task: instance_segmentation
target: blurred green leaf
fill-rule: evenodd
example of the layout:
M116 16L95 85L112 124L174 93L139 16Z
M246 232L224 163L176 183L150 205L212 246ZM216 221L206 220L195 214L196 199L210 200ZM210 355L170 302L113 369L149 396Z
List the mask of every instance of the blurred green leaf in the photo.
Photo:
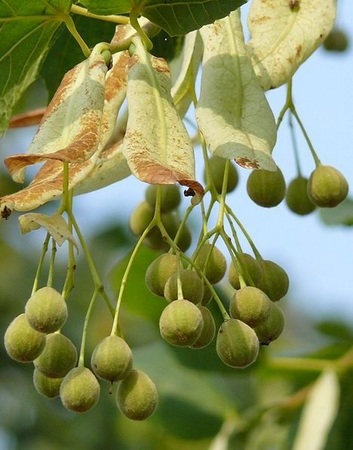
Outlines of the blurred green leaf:
M150 292L147 287L145 281L145 273L149 265L159 254L146 247L142 246L139 250L135 258L130 271L125 288L122 304L122 308L128 312L144 317L149 320L154 322L158 326L159 317L163 309L167 304L164 298L158 297ZM114 291L118 293L125 270L129 262L131 256L131 252L118 262L111 272L110 279Z
M161 340L134 349L134 360L136 366L146 371L156 384L161 400L161 408L156 411L156 418L168 432L178 437L195 439L214 435L219 429L225 417L230 416L237 416L237 399L235 395L232 397L225 395L219 378L213 375L186 368L175 358L170 346ZM185 352L192 352L193 350L185 348Z
M327 225L332 226L343 225L348 227L353 226L353 199L348 198L334 208L322 208L318 211L320 211L320 217L323 222Z
M324 320L319 322L315 327L318 331L324 335L334 338L340 341L347 341L352 344L353 340L353 330L346 324L341 321L337 321L330 319L332 320Z
M324 449L329 432L336 417L338 409L340 391L337 376L334 372L327 370L320 375L313 387L304 406L297 435L294 443L293 450L320 450Z

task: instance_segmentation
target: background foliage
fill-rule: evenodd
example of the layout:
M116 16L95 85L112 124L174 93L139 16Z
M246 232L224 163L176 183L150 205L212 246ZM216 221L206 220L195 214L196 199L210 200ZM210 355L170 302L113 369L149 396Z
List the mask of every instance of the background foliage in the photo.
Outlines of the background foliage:
M198 351L173 348L159 339L158 318L164 306L162 301L149 293L144 282L144 271L157 254L144 248L139 254L130 277L126 292L129 302L125 302L122 325L126 331L126 339L133 348L136 365L149 373L158 386L160 397L159 407L155 415L145 423L134 423L125 418L118 412L109 388L103 389L99 404L88 415L75 415L64 410L59 400L48 400L40 397L32 387L32 365L19 365L10 360L2 345L0 375L0 399L3 406L0 412L0 449L52 450L68 448L95 450L108 448L152 450L156 449L215 450L227 449L261 450L288 450L293 448L301 431L300 422L309 393L320 375L328 370L339 375L339 406L335 409L329 393L335 389L334 384L329 384L318 394L322 401L316 408L315 413L318 419L323 409L332 410L333 426L326 439L327 429L320 429L320 420L312 422L311 434L306 442L306 449L343 450L353 448L353 420L352 355L353 327L334 317L329 320L306 318L302 312L295 309L295 299L290 292L285 301L286 305L287 328L280 340L262 351L256 364L245 370L238 371L226 367L217 360L213 347ZM14 216L10 222L2 224L0 243L0 330L5 330L11 319L21 311L30 291L39 251L31 238L19 237ZM113 291L117 291L127 256L134 244L134 238L127 229L126 218L121 217L98 230L91 230L90 244L97 263ZM40 70L50 99L63 74L83 56L70 34L58 34L55 42ZM72 310L67 328L67 334L74 342L79 342L84 314L89 300L88 270L83 260L78 262L77 286L70 301ZM88 43L108 39L111 33L112 26L80 17L75 24ZM98 303L90 332L88 354L92 351L96 343L110 331L110 317ZM39 82L31 88L18 110L44 103L43 83ZM351 225L351 221L341 210L324 217L327 222ZM2 170L0 184L1 195L17 189ZM324 441L320 447L313 447L312 436L322 433ZM227 302L227 285L220 287L220 295ZM170 45L173 52L177 44L177 40ZM53 60L61 62L55 66L51 64Z

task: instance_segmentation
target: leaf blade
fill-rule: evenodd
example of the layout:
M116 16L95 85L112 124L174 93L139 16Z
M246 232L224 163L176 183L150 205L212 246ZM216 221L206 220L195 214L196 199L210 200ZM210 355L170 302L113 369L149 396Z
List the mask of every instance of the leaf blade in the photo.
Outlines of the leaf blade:
M339 402L339 384L337 376L334 372L328 370L323 372L315 383L306 403L301 418L297 435L293 446L293 450L322 450L325 446L328 434L335 419L338 410Z
M246 52L241 24L238 13L234 12L228 17L215 22L214 24L203 27L200 31L204 44L204 53L202 65L201 93L196 110L196 117L199 126L211 151L224 158L233 159L239 164L245 167L260 168L268 170L276 170L276 166L271 156L271 152L276 142L276 126L274 118L263 91L258 82ZM223 87L229 85L229 90Z
M299 67L319 46L323 42L333 26L336 15L336 0L321 1L317 0L308 0L300 2L298 8L291 8L287 0L255 0L252 4L248 17L248 22L251 38L247 47L253 62L254 68L262 86L265 90L275 88L287 82Z
M50 0L46 1L38 0L30 2L20 2L13 0L0 0L0 108L0 134L6 130L13 108L29 85L37 78L41 63L52 43L54 35L62 23L64 15L68 13L72 0Z
M135 61L129 71L129 79L127 93L128 109L129 113L126 131L124 138L123 152L133 174L142 181L153 184L171 184L178 182L188 185L202 195L203 188L194 180L194 156L192 144L185 127L172 101L170 90L169 68L165 60L153 57L146 53L143 47L136 42L138 51Z
M92 12L98 14L124 14L133 11L137 16L141 15L147 18L152 22L162 28L171 36L180 35L184 35L216 20L224 17L244 4L246 0L171 0L166 1L156 0L135 0L131 1L123 0L110 0L103 2L96 0L85 0L81 2Z

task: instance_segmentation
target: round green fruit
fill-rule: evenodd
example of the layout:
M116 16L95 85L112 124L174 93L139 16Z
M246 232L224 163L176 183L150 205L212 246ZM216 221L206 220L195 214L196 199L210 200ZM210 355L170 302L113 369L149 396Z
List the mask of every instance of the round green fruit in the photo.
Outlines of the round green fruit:
M178 263L178 259L176 255L168 253L166 253L159 256L151 263L147 269L145 276L145 281L147 286L150 291L156 295L164 297L164 289L167 282L173 273L177 271Z
M223 158L213 155L209 160L209 169L212 180L215 188L218 194L221 194L227 159ZM236 168L234 164L230 163L229 165L228 180L226 189L226 193L230 193L237 187L239 179L238 173ZM206 180L206 171L203 176Z
M18 316L11 322L6 331L4 337L4 342L7 353L13 359L20 362L31 362L39 356L45 347L46 335L43 333L36 331L28 322L25 314L23 313Z
M131 214L129 224L131 230L133 234L137 236L141 236L151 222L154 216L154 211L146 200L138 204Z
M269 171L261 169L256 169L252 171L247 180L247 191L249 196L257 205L268 208L277 206L284 199L286 190L286 185L284 177L278 166L276 171Z
M69 372L64 378L60 387L60 398L65 408L73 412L82 413L86 412L93 408L99 400L100 392L100 386L95 376L88 368L82 367L76 367Z
M63 378L52 378L48 377L41 372L35 368L33 372L33 383L36 390L40 394L48 398L53 398L58 397L60 392L60 388Z
M77 351L75 346L70 339L63 335L58 333L55 333L47 335L46 343L43 352L34 361L35 367L42 373L48 377L55 378L62 378L75 366L77 359Z
M285 270L280 266L276 263L270 260L260 260L259 263L262 270L262 275L257 285L258 288L265 292L272 301L277 301L284 297L288 291L289 287L289 278Z
M190 346L200 337L204 323L202 314L200 310L196 305L189 301L184 299L180 299L172 302L162 311L160 318L159 325L161 336L169 343L176 346Z
M179 272L175 272L168 280L165 286L164 291L164 297L169 301L175 301L178 297L178 274L180 277L180 281L182 289L183 298L188 300L193 303L197 304L201 302L204 294L204 286L202 281L198 275L194 270L188 269L180 269Z
M227 265L226 260L222 252L216 247L209 243L205 243L201 248L196 257L194 263L198 269L202 271L205 275L208 280L211 284L215 284L219 282L223 278L226 271Z
M265 320L255 327L254 326L254 330L258 337L259 341L261 345L269 345L273 341L277 339L281 334L284 328L285 324L285 317L283 312L276 304L272 303L271 307L270 312L266 320Z
M349 187L346 179L343 174L333 167L321 164L310 174L308 185L308 195L311 201L318 207L335 207L347 197Z
M180 189L175 185L150 185L147 189L145 193L145 197L147 202L154 211L155 207L158 189L160 189L161 195L161 202L160 207L161 212L169 212L177 208L181 201Z
M140 370L132 369L125 379L121 381L117 390L116 398L117 404L121 412L127 417L132 420L142 421L150 417L156 410L158 402L158 395L156 387L154 383L146 373Z
M25 314L30 325L37 331L45 333L52 333L60 329L66 321L68 316L68 312L66 302L60 293L51 287L47 286L36 291L27 302L25 306Z
M213 298L213 294L210 288L207 284L203 283L204 293L201 302L202 306L206 306L211 302Z
M328 51L337 52L342 52L346 51L349 45L349 40L346 32L337 28L334 28L328 35L323 43L323 47Z
M296 214L301 215L307 215L314 211L316 207L310 199L308 193L308 179L304 177L298 176L292 180L289 184L287 188L285 200L287 205L290 210Z
M220 327L217 335L216 344L216 350L219 357L225 365L235 368L245 368L252 364L257 358L259 350L259 341L256 334L252 328L240 320L231 318L231 319L225 321Z
M115 335L110 335L112 336L105 337L94 349L91 359L91 366L96 376L97 376L112 383L113 382L124 379L132 368L133 363L132 352L125 340Z
M147 235L144 241L145 245L155 250L166 251L170 248L169 243L164 239L160 230L156 225ZM161 220L170 238L174 241L178 232L181 223L180 219L176 213L171 212L167 213L161 213ZM182 251L186 251L190 247L192 238L189 228L185 225L184 225L178 237L176 244Z
M266 294L258 288L250 286L246 286L236 291L231 300L230 305L230 314L232 318L238 319L250 326L253 327L266 320L270 312L272 302Z
M241 270L241 274L244 280L247 285L256 285L261 277L261 268L257 260L251 255L246 253L242 253L237 256L237 265L232 261L229 267L228 274L228 279L231 285L236 289L240 289L241 286L239 276L239 269Z
M216 330L216 325L212 314L209 309L203 306L199 306L202 315L203 321L203 325L202 329L201 334L197 339L190 347L194 349L199 349L204 348L210 344L213 340L215 336Z

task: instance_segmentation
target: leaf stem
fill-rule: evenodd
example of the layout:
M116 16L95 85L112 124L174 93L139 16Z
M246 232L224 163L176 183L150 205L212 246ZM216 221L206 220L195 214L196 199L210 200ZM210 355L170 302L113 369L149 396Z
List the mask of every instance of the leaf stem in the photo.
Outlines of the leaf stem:
M151 41L145 32L140 25L137 18L137 15L131 11L130 14L130 23L131 25L137 32L144 45L146 51L148 52L152 49L153 45ZM135 43L134 40L133 43Z
M300 164L299 155L296 137L292 117L293 119L292 114L290 110L290 113L288 117L288 120L291 137L294 155L296 168L298 177L302 177L302 174Z
M49 243L51 236L49 233L47 233L44 241L42 247L42 249L37 268L32 289L32 294L38 290L39 281L40 275L41 272L43 267L44 261L48 248Z
M84 359L85 351L87 336L88 327L94 305L98 295L99 291L98 287L96 286L92 295L86 314L84 322L82 336L81 341L80 352L79 356L78 367L84 367Z
M97 291L101 294L107 305L112 315L114 315L114 309L108 297L103 294L104 290L103 284L94 263L92 256L77 222L71 210L66 212L72 222L72 223L79 240L81 246L83 250L88 266L91 273L92 279Z
M305 358L293 358L280 357L276 358L273 358L268 361L268 366L275 369L278 369L294 371L309 371L320 372L329 368L335 370L336 361L332 360L321 359Z
M52 239L52 250L51 255L50 264L47 282L47 286L53 286L54 273L55 267L55 259L57 250L55 241L56 240Z
M75 39L80 47L85 57L87 58L91 55L91 51L79 33L71 16L67 15L66 14L64 21L66 26L68 30Z
M72 5L71 8L71 12L79 15L94 19L110 22L118 24L127 24L130 22L129 17L120 15L100 15L92 13L91 13L85 8L76 5Z
M154 217L140 237L133 250L123 275L119 290L116 307L114 314L114 318L111 333L111 335L120 335L119 324L119 316L124 292L129 274L131 270L132 265L137 254L145 238L150 231L156 224L156 220Z

